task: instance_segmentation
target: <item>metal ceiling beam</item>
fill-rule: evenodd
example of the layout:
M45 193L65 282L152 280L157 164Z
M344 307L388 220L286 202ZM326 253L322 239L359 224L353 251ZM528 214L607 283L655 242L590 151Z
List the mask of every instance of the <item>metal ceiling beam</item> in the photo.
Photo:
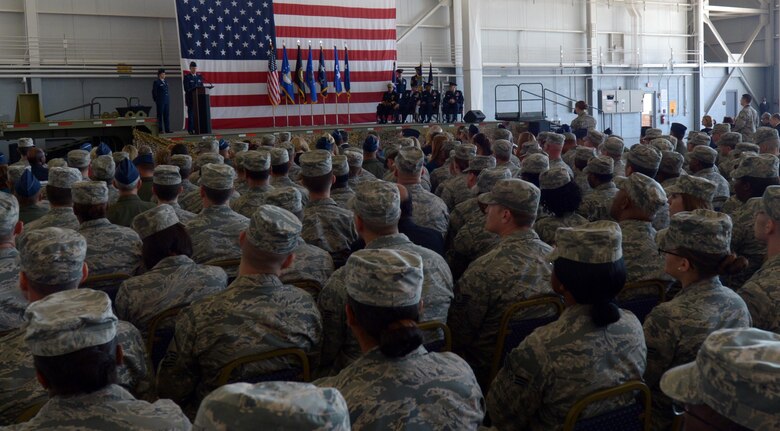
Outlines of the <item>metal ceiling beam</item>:
M402 34L401 36L397 38L397 43L401 43L425 21L429 18L441 7L449 4L451 0L439 0L430 10L418 19L415 23L411 25L409 29Z
M706 12L703 17L704 21L710 29L715 37L719 44L726 54L729 62L735 62L735 59L728 46L713 23L712 22Z

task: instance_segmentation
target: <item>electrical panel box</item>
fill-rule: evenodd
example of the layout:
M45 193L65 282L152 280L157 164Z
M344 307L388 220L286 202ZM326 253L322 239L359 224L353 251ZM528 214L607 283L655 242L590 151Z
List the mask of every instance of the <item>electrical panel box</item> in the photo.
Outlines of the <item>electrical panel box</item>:
M643 104L644 91L640 90L601 90L600 93L601 110L605 113L637 113L642 112Z
M599 90L601 104L600 109L605 113L617 113L617 90Z

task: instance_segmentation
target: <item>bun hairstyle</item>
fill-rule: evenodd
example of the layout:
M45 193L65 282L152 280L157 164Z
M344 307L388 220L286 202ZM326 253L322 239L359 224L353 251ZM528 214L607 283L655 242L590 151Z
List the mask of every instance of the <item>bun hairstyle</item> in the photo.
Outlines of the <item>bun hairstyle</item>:
M564 258L557 258L554 263L554 271L555 275L565 288L574 298L577 303L591 305L591 319L595 326L602 327L618 321L621 317L619 308L614 302L614 298L625 285L626 275L625 263L623 258L613 262L598 264L583 263Z
M745 257L739 256L733 253L723 255L697 252L686 248L680 248L677 252L682 257L686 258L690 263L693 269L697 271L701 277L710 277L718 275L731 275L739 273L747 269L748 261Z
M418 348L423 343L423 335L417 324L419 317L419 304L401 307L379 307L362 304L349 297L348 303L360 327L379 343L379 349L384 356L391 358L403 357Z

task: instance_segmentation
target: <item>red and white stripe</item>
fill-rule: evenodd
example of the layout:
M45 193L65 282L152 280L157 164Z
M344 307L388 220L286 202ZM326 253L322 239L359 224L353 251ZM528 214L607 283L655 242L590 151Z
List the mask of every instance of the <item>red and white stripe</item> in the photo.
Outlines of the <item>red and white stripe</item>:
M285 105L283 99L279 106L274 107L269 97L268 86L279 85L278 78L269 77L267 61L196 60L205 82L214 84L215 88L210 91L212 125L213 129L233 129L375 122L376 107L392 75L393 62L396 58L396 0L282 0L273 2L276 37L276 64L279 71L282 63L282 43L286 44L291 67L294 73L297 44L300 40L301 49L307 50L310 40L313 49L318 49L321 40L323 44L330 93L325 100L319 94L319 103L312 105ZM337 100L333 88L333 45L338 47L343 82L344 72L344 45L349 48L351 95L349 99L343 93ZM191 59L182 58L182 67L185 71ZM303 52L304 66L307 52Z

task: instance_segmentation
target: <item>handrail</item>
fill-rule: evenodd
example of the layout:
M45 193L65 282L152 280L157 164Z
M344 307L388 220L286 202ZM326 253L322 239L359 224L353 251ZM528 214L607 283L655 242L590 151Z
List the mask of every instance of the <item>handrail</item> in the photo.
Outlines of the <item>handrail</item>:
M540 82L531 82L527 83L520 83L518 87L519 88L520 108L520 112L526 112L522 108L522 93L525 92L529 94L533 95L539 98L542 104L542 113L546 118L546 103L543 96L540 96L523 89L522 90L523 86L538 86L544 93L544 85Z
M131 100L126 97L122 96L100 96L96 97L93 97L91 101L93 103L95 103L95 100L100 99L120 99L125 101L125 106L129 107L131 106L130 101Z
M47 118L51 117L68 112L73 111L87 107L90 107L90 112L91 118L94 114L94 106L97 105L98 107L98 111L100 111L100 103L92 102L93 103L88 103L53 113L45 114L43 118Z

